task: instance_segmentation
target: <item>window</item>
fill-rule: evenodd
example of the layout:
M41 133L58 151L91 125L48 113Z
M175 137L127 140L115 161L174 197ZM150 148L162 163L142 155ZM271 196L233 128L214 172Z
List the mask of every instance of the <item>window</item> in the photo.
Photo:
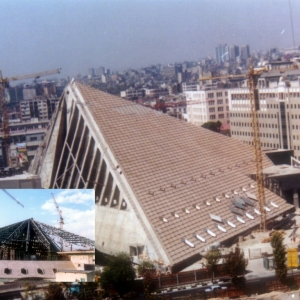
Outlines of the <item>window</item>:
M37 141L37 137L30 137L30 141Z
M5 268L4 271L4 273L8 275L9 274L11 274L11 269L7 268Z
M24 268L22 268L21 271L22 274L28 274L28 270Z
M217 97L222 97L222 92L217 92Z
M215 101L213 100L209 100L211 101L208 101L209 106L210 105L214 105Z
M221 112L225 109L223 107L218 107L218 112Z
M224 117L224 114L218 114L218 118L221 119L225 118Z
M214 108L209 108L209 112L215 112L215 108L213 107Z
M214 97L214 93L208 93L208 98L213 98Z
M46 273L44 271L44 269L39 268L38 267L37 272L42 275L42 274Z
M217 100L217 104L220 105L224 104L223 103L223 100Z
M216 116L214 115L210 115L210 120L212 120L216 119Z

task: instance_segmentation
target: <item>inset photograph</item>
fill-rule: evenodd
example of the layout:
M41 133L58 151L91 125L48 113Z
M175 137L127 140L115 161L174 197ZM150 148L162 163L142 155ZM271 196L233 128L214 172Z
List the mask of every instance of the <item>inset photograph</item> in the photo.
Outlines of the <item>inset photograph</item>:
M0 281L4 282L21 281L33 281L38 280L62 282L94 282L95 250L95 212L94 208L95 194L93 189L82 190L70 189L59 190L39 189L29 189L25 190L15 189L0 189L1 216L0 221Z

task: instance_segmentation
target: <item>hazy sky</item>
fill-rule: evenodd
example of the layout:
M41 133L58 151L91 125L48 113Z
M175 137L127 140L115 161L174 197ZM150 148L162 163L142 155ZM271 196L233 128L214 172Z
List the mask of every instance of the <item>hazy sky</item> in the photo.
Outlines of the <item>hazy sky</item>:
M53 200L51 193L53 193L61 211L64 221L63 229L70 232L95 240L95 217L94 190L62 190L56 189L52 190L46 189L28 189L24 190L16 189L8 189L7 191L21 203L25 206L23 207L19 205L1 190L0 191L0 203L1 207L0 220L0 227L2 227L31 218L37 221L59 228L60 219Z
M87 68L103 66L115 70L123 70L129 67L135 68L158 63L171 63L186 60L195 60L208 55L214 55L215 47L218 43L238 44L250 44L250 50L265 49L275 46L284 48L293 46L289 5L289 0L97 0L0 0L0 26L1 30L0 65L4 76L8 76L37 72L62 67L62 75L76 76L78 73L87 74ZM296 46L300 45L300 0L291 0Z

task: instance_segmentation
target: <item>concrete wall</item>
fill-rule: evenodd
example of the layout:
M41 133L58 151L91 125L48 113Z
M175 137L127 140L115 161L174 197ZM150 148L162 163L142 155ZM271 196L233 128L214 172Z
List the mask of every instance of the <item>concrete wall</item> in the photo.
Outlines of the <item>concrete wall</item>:
M80 281L89 282L94 282L94 272L91 272L87 274L81 273L73 273L61 272L57 272L56 275L56 282L75 282L77 281L82 282Z

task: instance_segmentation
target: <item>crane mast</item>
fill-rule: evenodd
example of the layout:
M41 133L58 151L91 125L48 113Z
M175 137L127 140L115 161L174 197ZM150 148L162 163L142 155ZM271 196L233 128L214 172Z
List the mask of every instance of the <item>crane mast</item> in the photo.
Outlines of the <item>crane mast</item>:
M266 221L265 202L264 183L263 176L262 153L260 140L259 127L258 117L259 103L259 95L257 87L258 79L260 75L264 70L259 71L255 71L254 69L252 60L250 60L250 66L247 74L250 98L251 117L252 125L253 139L253 143L255 154L256 172L256 176L258 196L259 208L261 216L260 217L260 230L265 232L266 228Z
M268 72L268 68L264 67L257 69L254 68L252 58L250 58L250 64L246 75L233 75L214 77L200 78L199 80L201 81L226 78L228 79L233 78L240 78L245 77L248 79L248 83L250 103L250 111L252 127L253 137L253 142L255 158L256 170L256 175L258 198L259 207L260 215L260 230L265 232L266 228L266 222L265 199L264 185L263 172L263 162L262 164L263 157L261 148L258 117L258 112L260 108L259 94L257 86L260 75L265 72Z
M60 229L63 230L63 225L64 223L62 215L62 211L60 210L55 198L53 193L51 193L54 203L60 218Z
M7 111L5 95L5 88L9 87L9 82L12 81L22 80L27 79L34 78L36 79L42 76L43 76L60 73L60 68L56 68L58 69L50 70L46 71L32 74L28 74L19 76L15 76L10 78L4 78L2 77L2 73L0 70L0 105L2 113L2 124L3 136L2 145L3 161L5 161L8 168L10 165L10 157L9 153L10 145L10 135L8 119L7 115Z
M16 199L8 192L7 191L6 189L2 189L2 191L8 195L10 197L18 204L24 208L24 205L22 204Z

